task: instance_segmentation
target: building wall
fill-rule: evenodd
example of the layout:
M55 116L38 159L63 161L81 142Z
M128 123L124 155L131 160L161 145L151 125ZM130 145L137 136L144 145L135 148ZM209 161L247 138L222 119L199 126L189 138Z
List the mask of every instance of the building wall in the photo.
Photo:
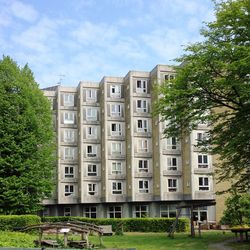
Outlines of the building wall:
M197 147L197 135L207 132L207 126L203 124L190 134L179 140L175 138L165 138L164 131L166 124L161 121L161 117L152 115L153 106L158 97L154 90L154 85L161 84L164 80L173 78L175 73L171 67L166 65L157 65L151 72L131 71L124 77L104 77L100 83L86 82L80 82L77 88L59 86L43 90L45 94L52 102L53 118L57 135L57 186L52 199L43 201L48 215L75 215L91 217L142 217L146 216L157 217L163 216L172 217L176 211L176 206L215 200L213 175L213 160L211 156L203 156ZM207 219L215 221L215 208L209 207L207 211ZM182 216L189 216L189 209L183 209Z

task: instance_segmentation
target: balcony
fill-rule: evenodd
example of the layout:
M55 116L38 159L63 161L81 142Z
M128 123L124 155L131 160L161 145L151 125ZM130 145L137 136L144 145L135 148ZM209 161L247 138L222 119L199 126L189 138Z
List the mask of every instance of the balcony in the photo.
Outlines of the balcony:
M164 176L181 176L182 175L182 171L180 170L164 170L163 173Z
M92 196L90 195L83 195L81 198L81 203L99 203L101 202L101 198L100 195L96 195Z
M152 178L153 176L152 172L145 172L147 171L143 172L144 171L140 172L135 172L134 177L137 178Z
M108 179L111 180L125 180L126 178L126 174L122 174L116 173L118 174L113 173L111 174L109 174Z
M198 199L202 200L206 200L215 199L215 195L214 192L207 190L209 191L205 191L206 190L202 191L196 191L195 190L193 199L197 199L200 200Z
M162 200L183 200L183 193L179 192L164 192L162 198Z
M153 194L151 193L135 193L134 198L133 202L134 201L152 201L153 199Z
M197 174L208 174L213 172L213 169L209 167L207 168L201 168L195 167L194 169L194 173Z
M166 148L168 149L164 149L162 150L162 154L167 155L181 155L181 150L177 148L178 149L174 149Z
M105 200L105 202L126 202L126 195L122 194L115 194L117 195L113 194L108 194Z

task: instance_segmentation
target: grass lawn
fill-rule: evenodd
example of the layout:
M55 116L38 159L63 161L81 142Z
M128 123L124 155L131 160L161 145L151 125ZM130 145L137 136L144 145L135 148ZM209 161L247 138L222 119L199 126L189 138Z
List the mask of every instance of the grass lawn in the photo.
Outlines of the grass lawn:
M217 242L222 242L235 236L231 232L227 232L224 234L220 231L206 231L202 233L202 237L191 238L185 233L176 233L174 239L167 237L166 233L126 233L122 236L103 236L103 242L106 248L135 248L138 250L166 250L170 249L183 250L214 250L208 245ZM37 234L18 233L16 232L0 231L0 247L20 247L25 248L34 247L33 241L38 238ZM250 244L245 244L231 243L230 245L233 249L240 250L250 250ZM90 236L90 241L96 245L100 244L99 243L99 238L96 236ZM51 234L49 238L55 238Z

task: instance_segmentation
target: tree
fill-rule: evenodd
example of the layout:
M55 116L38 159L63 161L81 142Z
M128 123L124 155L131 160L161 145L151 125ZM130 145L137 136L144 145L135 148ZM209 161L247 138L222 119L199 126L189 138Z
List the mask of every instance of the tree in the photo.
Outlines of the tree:
M216 20L207 24L201 31L204 41L188 45L185 49L186 53L175 61L181 64L176 68L176 80L167 82L160 86L158 90L162 95L155 107L155 112L163 117L164 120L168 120L168 125L165 131L166 136L176 136L181 137L197 127L197 123L207 123L210 128L207 139L200 144L204 150L219 156L220 163L217 166L218 180L223 181L228 180L233 181L232 186L240 192L244 192L250 188L250 80L250 2L249 0L229 0L215 3L215 12Z
M54 163L53 153L54 149L53 142L53 134L50 104L34 80L33 74L27 65L21 68L9 57L4 57L0 62L0 213L5 214L13 214L32 213L40 209L41 200L50 195L52 188L52 175Z
M226 207L226 208L223 213L223 217L221 219L221 224L227 224L231 226L236 225L250 224L250 194L248 193L242 194L238 194L235 190L231 190L231 195L227 198L225 203Z

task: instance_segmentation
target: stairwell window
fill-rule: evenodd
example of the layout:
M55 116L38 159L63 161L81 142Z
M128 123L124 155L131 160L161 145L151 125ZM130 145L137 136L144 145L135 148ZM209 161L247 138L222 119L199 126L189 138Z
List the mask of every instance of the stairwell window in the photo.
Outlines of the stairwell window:
M138 163L138 171L141 172L148 172L149 164L148 160L139 160Z
M111 135L114 136L121 136L121 124L119 123L111 123Z
M113 142L112 144L111 142L111 152L112 154L116 154L121 155L122 151L122 144L118 142L118 143Z
M199 190L202 191L209 191L209 178L207 177L199 177Z
M199 154L198 157L198 168L208 168L208 155Z
M97 157L97 149L95 145L87 145L87 157L93 158L91 157Z
M122 112L121 114L122 110L122 106L119 104L111 104L111 117L121 117L122 115L121 116Z
M72 166L65 166L65 172L64 177L67 178L74 178L74 167Z
M144 139L140 139L142 140L138 140L138 153L143 153L148 152L148 140Z
M68 106L74 106L74 94L65 94L63 95L64 99L64 106L70 107Z
M112 194L122 194L122 182L112 182Z
M149 181L145 180L139 180L139 193L149 193Z
M75 160L76 156L76 148L74 147L65 147L64 150L64 160Z
M110 88L110 96L114 98L120 98L121 96L121 86L119 85L111 85Z
M73 112L64 112L64 119L63 123L66 124L75 124L75 113Z
M147 80L137 80L136 83L136 93L147 93Z
M89 183L88 186L88 194L92 196L96 194L97 190L96 188L96 184L94 183Z
M71 143L75 142L76 136L76 131L74 130L65 129L64 132L64 142L71 142Z
M66 196L70 196L74 195L74 185L65 185L65 190L64 195Z
M137 121L137 131L140 132L148 132L148 120L144 119L140 119L138 120Z
M168 157L167 160L167 166L168 170L172 171L175 170L173 171L177 170L177 158L175 157Z
M168 192L177 192L177 179L168 179Z
M86 111L86 120L89 121L97 121L97 109L95 108L87 108Z
M95 164L88 164L87 170L88 169L87 175L90 176L97 176L97 165Z
M148 112L148 104L147 100L143 100L139 99L141 100L137 100L137 112L140 113L144 113Z
M167 149L172 150L176 150L177 148L177 138L175 137L169 137L171 138L167 138Z
M87 89L86 92L86 100L90 102L95 102L97 99L97 90L93 89Z
M122 166L121 162L112 162L112 174L121 174L122 172Z

